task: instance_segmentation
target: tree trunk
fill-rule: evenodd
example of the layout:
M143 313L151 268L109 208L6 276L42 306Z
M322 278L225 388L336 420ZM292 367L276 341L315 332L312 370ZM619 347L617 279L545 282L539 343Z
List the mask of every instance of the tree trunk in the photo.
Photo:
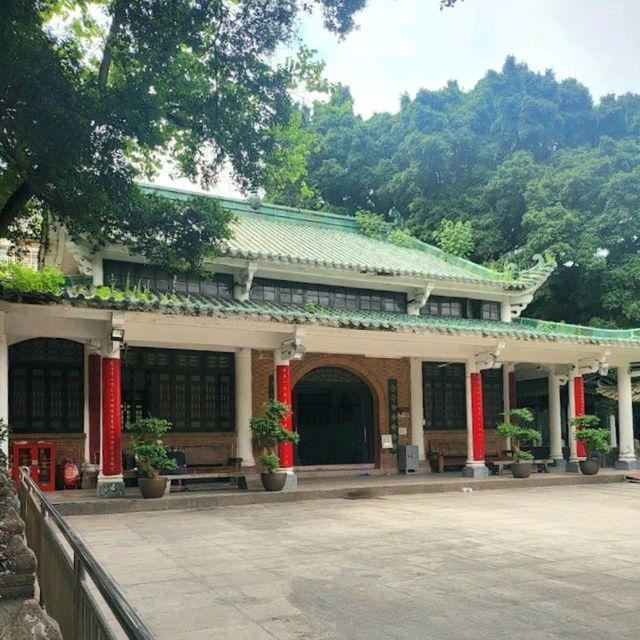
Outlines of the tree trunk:
M109 73L112 60L112 48L117 32L122 24L122 16L119 4L116 4L114 10L114 14L106 40L102 58L98 74L98 87L103 88L107 87Z
M23 181L7 200L0 211L0 238L6 237L9 227L15 220L24 207L33 196L33 192L31 186L28 181Z

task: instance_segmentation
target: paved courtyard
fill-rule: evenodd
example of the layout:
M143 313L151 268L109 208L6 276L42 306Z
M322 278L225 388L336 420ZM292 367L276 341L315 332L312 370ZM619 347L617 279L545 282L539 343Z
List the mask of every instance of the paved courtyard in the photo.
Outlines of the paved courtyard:
M536 488L433 495L394 496L364 500L331 500L199 510L82 516L68 518L119 583L160 640L229 640L434 639L443 640L520 638L524 640L561 639L637 639L640 635L640 485L621 484Z

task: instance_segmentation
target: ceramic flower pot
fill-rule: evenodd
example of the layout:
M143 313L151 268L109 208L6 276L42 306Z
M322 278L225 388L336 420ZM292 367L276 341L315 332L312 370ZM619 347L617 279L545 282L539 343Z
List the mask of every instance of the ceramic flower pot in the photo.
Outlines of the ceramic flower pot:
M514 478L526 478L530 476L532 469L532 464L529 462L518 462L511 465L512 474Z
M261 473L261 478L263 486L266 491L281 491L284 487L286 482L286 478L287 474L283 473L275 472L277 473Z
M165 477L160 476L155 478L146 478L142 477L138 478L138 484L143 498L162 498L165 492L168 479Z

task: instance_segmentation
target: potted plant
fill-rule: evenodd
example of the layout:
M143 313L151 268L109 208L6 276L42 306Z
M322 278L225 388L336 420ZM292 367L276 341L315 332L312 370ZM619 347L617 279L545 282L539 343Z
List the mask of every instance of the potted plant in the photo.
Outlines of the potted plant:
M259 459L259 463L262 468L261 478L265 491L282 491L286 482L286 473L279 471L279 459L277 453L277 446L282 443L289 442L297 444L299 440L299 434L288 431L281 424L291 409L285 404L272 400L264 404L264 415L260 417L253 417L250 421L250 427L257 441L262 453Z
M137 468L139 473L138 484L143 498L159 498L164 495L168 479L160 474L165 471L169 471L176 468L176 462L168 457L161 438L171 428L171 424L166 420L155 418L143 418L127 426L127 429L133 433L132 449L135 456Z
M514 462L511 466L512 474L514 478L528 478L532 469L531 461L534 457L531 452L521 450L524 444L536 442L542 439L541 433L530 426L534 421L533 413L528 409L524 408L514 409L508 412L509 421L501 423L497 425L497 431L500 436L506 438L510 438L512 451Z
M599 454L606 455L610 450L609 442L610 434L609 430L600 427L600 419L594 415L587 414L585 415L577 416L571 420L571 424L575 431L575 440L584 442L587 453L587 459L579 461L579 468L584 475L594 475L598 473L600 466Z

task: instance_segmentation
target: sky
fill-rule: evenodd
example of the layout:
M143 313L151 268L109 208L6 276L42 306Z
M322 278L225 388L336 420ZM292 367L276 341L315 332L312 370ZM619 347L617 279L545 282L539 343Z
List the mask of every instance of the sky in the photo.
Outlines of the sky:
M439 10L439 0L369 0L367 7L357 15L358 28L343 40L324 30L320 13L303 18L299 35L306 45L318 51L318 57L326 62L325 76L332 82L341 82L351 88L356 111L365 117L380 111L398 111L400 94L406 92L413 96L419 88L439 89L450 79L456 79L464 90L469 90L490 69L500 69L506 57L511 54L537 71L554 70L558 79L574 77L588 87L596 100L608 93L640 92L640 0L464 0L451 9ZM238 195L229 178L224 178L214 191L222 195ZM169 182L165 172L159 181L165 185ZM175 186L190 186L185 181L179 181Z

